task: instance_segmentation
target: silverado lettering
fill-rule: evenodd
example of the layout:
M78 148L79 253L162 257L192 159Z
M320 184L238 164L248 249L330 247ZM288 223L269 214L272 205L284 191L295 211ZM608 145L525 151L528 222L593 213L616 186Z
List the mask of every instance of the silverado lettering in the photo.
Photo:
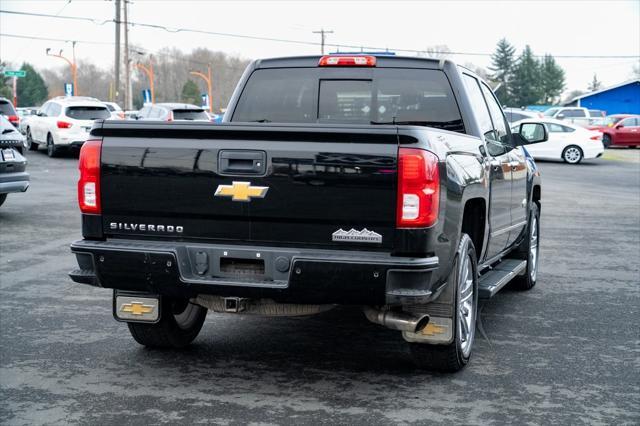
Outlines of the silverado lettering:
M113 317L127 323L134 339L144 346L184 348L198 335L208 311L264 315L311 315L343 304L361 309L370 321L401 333L418 367L454 372L468 364L474 343L479 298L490 298L507 284L526 291L536 284L542 180L534 162L522 146L547 140L546 125L524 121L512 132L492 91L475 73L448 60L372 55L331 55L258 60L250 64L233 94L222 123L97 121L81 151L78 190L84 238L71 246L80 267L69 274L75 282L114 289ZM181 226L156 224L180 221ZM130 231L150 231L141 237Z
M183 226L165 225L143 224L131 223L111 222L108 227L112 230L140 231L159 232L170 232L183 233L184 231Z

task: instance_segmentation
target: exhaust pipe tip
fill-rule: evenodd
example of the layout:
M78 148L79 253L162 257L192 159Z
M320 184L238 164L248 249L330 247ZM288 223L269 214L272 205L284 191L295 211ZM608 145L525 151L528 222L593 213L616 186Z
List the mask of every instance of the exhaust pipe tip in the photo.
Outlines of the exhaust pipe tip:
M401 311L393 311L382 309L378 309L370 307L365 307L364 310L365 315L369 321L387 327L387 328L415 333L421 332L427 325L430 319L429 315L423 314L417 314Z
M429 315L423 315L416 323L415 329L412 333L419 333L426 328L430 320L430 319Z

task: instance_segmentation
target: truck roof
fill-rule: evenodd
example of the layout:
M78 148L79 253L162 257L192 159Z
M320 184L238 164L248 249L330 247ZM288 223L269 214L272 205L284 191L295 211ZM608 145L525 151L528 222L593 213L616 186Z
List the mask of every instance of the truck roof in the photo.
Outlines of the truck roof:
M434 69L443 68L445 62L453 63L452 61L445 59L411 57L369 54L348 54L343 56L376 56L376 63L375 67L380 68L388 67L393 68L415 68ZM255 61L255 68L284 68L307 67L317 67L322 55L313 55L311 56L298 56L261 59ZM332 54L327 56L342 56L339 54Z

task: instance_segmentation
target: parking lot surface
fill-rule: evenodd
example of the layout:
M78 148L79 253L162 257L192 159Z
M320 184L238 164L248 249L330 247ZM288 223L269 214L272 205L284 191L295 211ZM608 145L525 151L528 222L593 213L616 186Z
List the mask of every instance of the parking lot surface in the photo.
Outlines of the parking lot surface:
M400 334L367 322L359 311L341 308L307 319L270 318L209 314L202 332L191 347L183 351L153 351L135 344L125 325L111 319L111 291L72 283L66 275L76 264L68 249L69 242L80 238L80 217L76 202L77 158L50 159L42 152L28 154L32 185L26 194L11 194L0 210L0 424L80 423L85 424L211 423L228 424L374 424L407 423L478 424L638 424L640 420L640 171L637 150L613 150L604 159L574 166L551 162L539 163L543 180L541 262L537 287L526 293L504 291L483 306L481 316L485 337L479 333L470 365L458 374L446 375L415 371Z

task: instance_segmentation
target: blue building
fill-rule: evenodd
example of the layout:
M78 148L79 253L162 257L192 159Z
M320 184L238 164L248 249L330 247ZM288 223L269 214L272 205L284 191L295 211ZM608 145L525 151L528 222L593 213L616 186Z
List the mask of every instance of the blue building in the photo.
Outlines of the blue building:
M635 79L611 87L586 94L576 97L566 104L566 106L575 106L606 111L607 115L616 114L640 114L640 79Z

